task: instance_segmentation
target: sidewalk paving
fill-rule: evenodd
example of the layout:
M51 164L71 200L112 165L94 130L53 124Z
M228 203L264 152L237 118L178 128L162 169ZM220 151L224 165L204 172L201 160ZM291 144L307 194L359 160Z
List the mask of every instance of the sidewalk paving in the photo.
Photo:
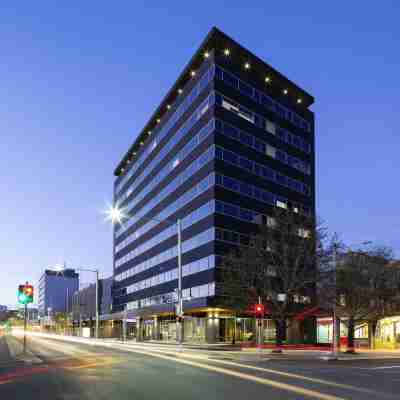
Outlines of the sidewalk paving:
M271 348L242 347L240 343L233 345L229 343L206 344L198 343L184 343L179 348L176 342L151 341L139 342L132 340L125 342L119 339L110 338L106 339L84 338L75 336L64 336L56 334L52 334L35 332L28 332L29 335L67 341L85 343L93 345L99 345L103 344L109 346L114 343L118 345L118 349L121 350L121 345L129 347L141 347L150 350L153 346L155 350L162 348L166 350L177 351L187 350L190 351L197 350L228 354L245 354L249 356L261 356L265 359L276 360L311 361L329 359L331 352L327 349L322 350L292 349L282 349L282 353L274 353ZM338 355L338 361L375 360L400 359L400 350L377 350L361 349L354 354L348 354L341 351Z

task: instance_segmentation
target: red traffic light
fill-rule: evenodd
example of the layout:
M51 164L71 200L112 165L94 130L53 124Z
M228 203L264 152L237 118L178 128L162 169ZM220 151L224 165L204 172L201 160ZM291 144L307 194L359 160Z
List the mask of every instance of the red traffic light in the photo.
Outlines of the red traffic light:
M255 305L255 310L256 318L262 318L264 317L264 313L265 309L264 310L264 305L259 303Z

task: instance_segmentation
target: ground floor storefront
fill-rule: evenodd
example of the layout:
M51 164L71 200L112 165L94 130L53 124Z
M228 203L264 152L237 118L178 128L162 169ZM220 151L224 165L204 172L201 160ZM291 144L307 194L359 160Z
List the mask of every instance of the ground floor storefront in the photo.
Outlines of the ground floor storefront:
M191 312L186 312L182 324L183 341L187 343L212 343L255 342L258 323L253 315L235 315L227 310L215 309L201 309ZM126 340L146 341L155 340L168 342L177 340L178 325L175 313L164 313L157 315L148 315L144 314L134 316L127 314L111 316L106 320L101 321L100 328L100 337L116 337ZM304 321L288 320L285 338L284 342L293 344L302 343L315 344L315 319L309 319ZM276 330L274 321L267 317L262 320L260 331L262 343L275 342Z

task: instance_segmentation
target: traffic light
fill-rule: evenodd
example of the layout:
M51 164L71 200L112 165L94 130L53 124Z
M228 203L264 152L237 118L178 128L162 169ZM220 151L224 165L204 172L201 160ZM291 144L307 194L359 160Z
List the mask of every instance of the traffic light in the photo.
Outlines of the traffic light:
M28 284L25 285L25 290L24 290L26 298L26 302L29 303L33 303L34 291L34 289L32 285Z
M262 304L256 304L255 307L255 314L257 319L262 319L264 316L264 305Z
M34 290L33 286L27 283L24 285L19 285L18 290L18 301L20 304L24 304L33 303Z
M26 297L24 289L25 289L25 285L19 285L18 290L18 302L22 304L26 304Z

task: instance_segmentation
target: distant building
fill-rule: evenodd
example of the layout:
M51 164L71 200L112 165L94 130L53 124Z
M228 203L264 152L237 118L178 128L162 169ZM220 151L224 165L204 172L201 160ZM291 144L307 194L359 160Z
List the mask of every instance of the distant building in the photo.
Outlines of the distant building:
M72 294L72 317L74 321L78 322L81 320L94 320L96 315L96 284L94 283ZM99 280L99 287L98 304L99 314L106 314L110 313L112 301L111 292L113 277L102 279Z
M72 302L71 301L73 295L79 288L79 274L72 269L54 270L46 269L39 281L38 290L38 309L40 317L44 317L57 312L66 312L70 310Z
M101 280L101 287L100 308L100 314L107 314L111 313L112 309L112 292L113 278L112 276L108 278L106 278Z

